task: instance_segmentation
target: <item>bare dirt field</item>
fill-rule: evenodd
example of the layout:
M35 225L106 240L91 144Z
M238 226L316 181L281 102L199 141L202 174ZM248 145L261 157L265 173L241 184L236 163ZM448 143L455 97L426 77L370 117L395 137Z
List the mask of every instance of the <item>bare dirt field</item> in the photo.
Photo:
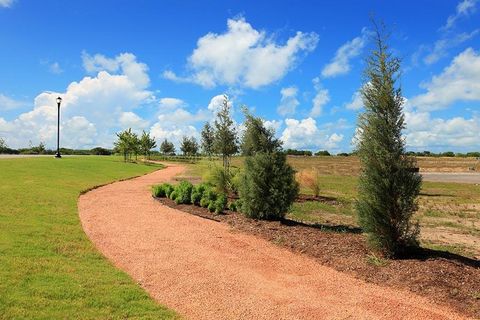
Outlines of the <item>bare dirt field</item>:
M80 197L78 207L84 230L100 251L117 266L127 272L147 290L156 300L190 319L298 319L460 319L465 318L449 308L404 290L393 289L365 282L350 275L333 270L304 255L294 253L259 237L231 231L230 226L164 206L150 196L150 188L152 184L170 180L184 169L179 166L173 166L133 180L119 182L96 189Z

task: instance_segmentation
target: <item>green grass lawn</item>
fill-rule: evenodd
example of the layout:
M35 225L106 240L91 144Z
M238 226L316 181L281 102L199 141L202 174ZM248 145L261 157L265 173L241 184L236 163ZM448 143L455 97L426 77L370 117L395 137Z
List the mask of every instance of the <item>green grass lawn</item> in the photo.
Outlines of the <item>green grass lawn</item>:
M175 313L157 304L126 274L116 269L96 250L83 231L79 219L77 208L77 200L81 191L102 184L117 180L147 173L160 167L121 162L118 157L85 157L5 159L0 160L0 319L155 319L176 318Z

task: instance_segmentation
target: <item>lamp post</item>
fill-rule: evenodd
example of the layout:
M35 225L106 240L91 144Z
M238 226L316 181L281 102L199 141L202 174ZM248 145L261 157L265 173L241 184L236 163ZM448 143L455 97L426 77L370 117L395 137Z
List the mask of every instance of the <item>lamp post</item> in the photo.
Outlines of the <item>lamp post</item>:
M57 151L55 157L56 158L61 158L59 143L60 135L60 107L62 100L62 98L61 97L57 97L56 100L58 109L57 118Z

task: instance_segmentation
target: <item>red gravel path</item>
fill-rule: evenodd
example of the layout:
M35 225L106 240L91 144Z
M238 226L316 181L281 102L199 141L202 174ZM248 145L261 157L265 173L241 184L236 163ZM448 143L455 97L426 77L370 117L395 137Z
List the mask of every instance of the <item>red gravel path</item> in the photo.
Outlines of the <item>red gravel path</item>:
M452 311L410 293L369 284L324 266L305 256L295 254L264 240L251 236L232 232L227 225L197 217L162 205L150 196L150 185L170 180L185 169L181 166L172 165L167 168L135 179L111 184L91 191L81 196L78 204L80 216L84 230L100 251L118 267L131 275L154 299L190 319L462 319Z

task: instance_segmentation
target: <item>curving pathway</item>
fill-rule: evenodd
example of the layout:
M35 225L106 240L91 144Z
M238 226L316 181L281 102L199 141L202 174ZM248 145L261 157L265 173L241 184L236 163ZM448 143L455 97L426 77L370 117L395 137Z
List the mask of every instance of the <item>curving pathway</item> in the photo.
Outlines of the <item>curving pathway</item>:
M162 205L150 196L150 185L169 180L184 170L183 166L171 165L169 167L135 179L114 183L91 191L81 196L78 204L80 216L84 230L100 251L119 268L130 274L154 299L190 319L462 319L448 308L439 306L414 294L369 284L324 266L305 256L296 254L259 238L234 232L226 225L194 216Z

